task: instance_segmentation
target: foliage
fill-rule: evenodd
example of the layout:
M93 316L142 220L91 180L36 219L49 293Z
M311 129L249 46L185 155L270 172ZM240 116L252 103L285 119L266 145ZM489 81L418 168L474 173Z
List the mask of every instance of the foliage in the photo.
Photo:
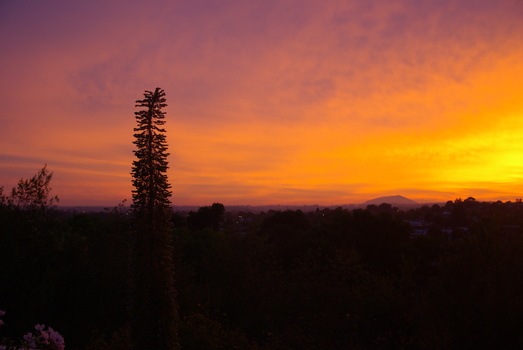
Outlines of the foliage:
M134 130L135 144L137 148L134 152L137 159L133 162L132 172L131 174L133 178L132 183L134 187L133 194L133 209L138 212L146 210L150 212L159 209L165 209L170 202L169 198L171 194L166 172L168 168L167 156L168 157L165 131L162 127L165 123L165 113L161 109L167 106L165 96L165 92L157 87L154 93L150 91L145 91L143 100L136 100L136 107L141 107L142 109L134 114L138 125Z
M189 224L189 213L178 213L177 226L168 230L174 242L171 253L175 260L180 319L179 328L180 345L185 349L254 349L258 350L309 349L417 349L522 348L523 296L523 206L521 202L489 203L467 200L397 212L387 207L352 210L324 209L313 212L273 211L259 214L226 212L216 231L203 216L193 215L193 220L203 219ZM36 245L29 239L15 239L9 236L29 237L25 230L35 233L32 222L24 226L12 215L2 216L2 224L10 230L0 240L0 281L0 297L12 315L6 335L15 339L30 327L34 319L56 326L66 338L69 349L126 349L132 336L127 327L126 271L130 218L125 212L81 213L52 211L38 233L43 239ZM428 228L425 236L411 236L413 219L424 223ZM457 221L455 211L467 216Z
M54 202L59 202L58 196L50 197L51 188L50 184L53 174L47 170L47 164L42 169L30 179L20 179L16 187L12 188L11 194L8 196L3 193L3 187L0 188L0 205L7 205L22 209L44 209L53 205Z
M134 153L137 159L133 163L132 171L133 195L133 204L134 226L131 239L131 333L134 349L152 348L162 350L179 349L178 332L178 318L176 296L174 286L171 238L169 234L171 212L169 206L170 188L166 172L168 167L167 156L167 146L164 125L164 113L161 109L167 106L164 91L157 87L154 93L146 90L143 100L136 101L136 107L143 108L134 114L138 125L134 130L136 149Z
M51 350L65 350L65 343L62 335L50 327L46 328L44 324L37 324L34 328L37 332L34 334L30 332L24 335L20 348L16 346L14 341L6 338L3 339L0 345L0 350L21 350L28 349ZM0 310L0 317L5 315L5 311ZM6 324L0 319L0 327Z
M188 223L192 230L201 230L205 228L211 228L215 230L219 230L220 224L223 220L224 215L225 211L225 207L220 203L213 203L212 206L200 207L197 212L190 212L188 218Z

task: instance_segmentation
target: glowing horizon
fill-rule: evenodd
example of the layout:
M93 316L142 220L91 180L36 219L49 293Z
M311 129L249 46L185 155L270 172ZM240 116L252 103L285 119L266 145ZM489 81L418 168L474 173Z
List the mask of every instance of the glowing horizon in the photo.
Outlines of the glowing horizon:
M53 173L53 193L60 197L60 205L115 205L131 196L131 166L133 155L134 100L141 99L143 91L163 87L167 97L166 125L169 148L169 173L174 205L208 205L215 202L231 205L339 204L360 203L375 197L399 194L419 202L442 202L471 196L479 200L513 200L523 197L523 78L523 2L515 0L489 1L358 1L242 1L238 0L177 2L158 0L149 2L127 1L75 3L51 0L43 4L7 0L0 5L0 38L7 49L0 57L1 80L0 185L9 190L21 178L32 177L46 162Z

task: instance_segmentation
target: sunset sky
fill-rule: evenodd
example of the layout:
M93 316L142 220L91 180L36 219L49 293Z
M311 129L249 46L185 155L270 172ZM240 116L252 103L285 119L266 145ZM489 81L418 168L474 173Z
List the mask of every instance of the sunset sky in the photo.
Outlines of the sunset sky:
M310 0L88 0L1 0L0 5L0 185L9 190L21 178L32 177L45 163L53 173L53 193L61 197L60 205L116 205L124 199L131 200L131 164L133 160L134 101L143 97L143 91L163 87L168 102L166 124L170 155L169 177L175 205L246 204L311 204L328 205L359 203L374 197L399 194L420 202L446 201L472 196L479 200L514 200L523 196L523 0L314 1Z

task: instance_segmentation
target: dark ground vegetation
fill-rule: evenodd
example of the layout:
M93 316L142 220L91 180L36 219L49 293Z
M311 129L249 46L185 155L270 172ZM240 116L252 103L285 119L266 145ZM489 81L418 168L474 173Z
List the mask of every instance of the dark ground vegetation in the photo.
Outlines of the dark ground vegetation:
M300 211L271 211L258 214L229 212L220 204L204 207L196 212L174 214L171 234L174 242L175 277L179 303L181 344L184 349L422 349L523 348L523 202L487 203L468 199L403 211L388 205L372 206L357 210L327 209L304 213ZM128 242L130 215L124 206L98 213L65 212L48 207L17 207L4 202L0 206L0 308L6 311L0 337L18 338L38 323L50 325L64 335L68 349L125 349L128 341Z

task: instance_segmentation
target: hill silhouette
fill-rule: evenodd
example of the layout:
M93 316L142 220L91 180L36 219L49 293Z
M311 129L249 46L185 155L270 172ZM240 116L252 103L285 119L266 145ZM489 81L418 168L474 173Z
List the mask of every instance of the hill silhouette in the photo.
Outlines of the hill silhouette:
M394 196L385 196L372 199L367 201L362 204L365 205L379 205L383 203L387 203L393 205L418 205L419 203L400 195L396 195Z

